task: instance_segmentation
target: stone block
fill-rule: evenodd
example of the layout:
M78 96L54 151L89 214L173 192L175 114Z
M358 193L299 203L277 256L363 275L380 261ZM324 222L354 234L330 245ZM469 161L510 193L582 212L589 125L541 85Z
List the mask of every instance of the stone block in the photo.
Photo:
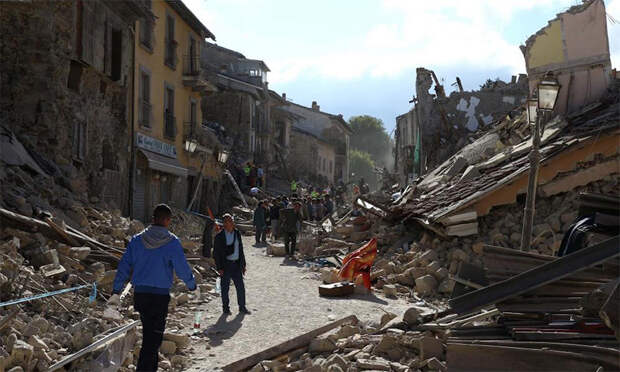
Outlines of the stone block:
M434 293L434 292L438 285L437 281L433 276L429 275L424 276L419 278L415 280L416 290L419 294L426 295Z
M284 244L279 242L268 242L266 252L268 255L272 255L278 257L282 257L286 255L286 252Z
M170 355L175 353L177 347L175 342L168 340L164 340L161 345L160 348L160 352L164 354L165 355Z
M390 284L387 284L383 286L384 295L387 297L394 298L398 297L397 296L397 290L395 286Z

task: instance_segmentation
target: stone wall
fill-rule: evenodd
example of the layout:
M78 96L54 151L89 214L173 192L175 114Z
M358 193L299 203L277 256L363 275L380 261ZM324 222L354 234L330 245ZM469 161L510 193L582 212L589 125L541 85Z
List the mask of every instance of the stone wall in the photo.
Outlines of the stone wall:
M82 34L76 29L79 9L76 1L39 1L35 4L28 2L3 2L0 7L0 123L13 131L25 146L58 166L49 166L54 176L66 179L73 191L83 197L98 201L105 199L127 213L130 134L128 120L130 114L128 91L131 81L132 36L125 21L103 2L87 3L91 13L89 29L92 40L92 66L84 62L78 54L77 45ZM122 43L120 50L122 61L121 68L112 76L110 54L111 33L113 29L120 32ZM115 179L114 188L106 188L105 179ZM78 138L83 139L80 146Z
M201 104L204 120L217 122L226 128L227 135L233 138L233 151L240 152L249 153L249 142L250 138L249 133L252 118L251 117L250 106L254 100L249 94L231 91L223 91L209 94L201 100Z
M416 82L417 103L415 108L416 112L410 120L419 121L421 138L421 159L423 169L432 170L468 143L468 138L476 131L487 128L495 121L501 118L517 106L524 103L528 95L527 77L522 74L519 78L513 77L513 82L507 83L500 80L494 81L490 80L477 91L455 91L446 97L443 87L434 85L431 71L423 68L418 68ZM430 94L429 89L434 86L435 94ZM402 139L401 143L410 143L406 140Z

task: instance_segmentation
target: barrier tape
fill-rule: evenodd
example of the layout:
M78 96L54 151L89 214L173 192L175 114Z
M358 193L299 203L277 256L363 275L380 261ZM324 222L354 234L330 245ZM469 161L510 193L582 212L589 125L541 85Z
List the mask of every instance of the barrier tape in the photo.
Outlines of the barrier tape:
M50 292L47 292L40 294L15 300L12 300L0 303L0 308L25 302L27 302L57 295L71 292L76 291L80 289L92 287L91 292L89 296L89 303L94 302L97 294L97 290L96 283L92 283L94 284L89 284Z

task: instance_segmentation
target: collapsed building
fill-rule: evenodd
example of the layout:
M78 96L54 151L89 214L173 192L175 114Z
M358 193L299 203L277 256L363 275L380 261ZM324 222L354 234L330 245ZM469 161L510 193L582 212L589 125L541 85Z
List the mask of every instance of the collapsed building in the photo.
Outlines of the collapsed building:
M395 145L394 151L395 161L395 171L401 184L407 183L424 174L443 162L456 151L471 141L475 132L486 129L508 112L524 102L528 95L528 81L525 75L514 76L509 84L499 80L494 81L488 80L478 91L463 91L461 80L457 78L458 90L446 96L444 87L440 84L434 72L424 68L417 68L415 107L396 118ZM434 85L435 95L428 91Z

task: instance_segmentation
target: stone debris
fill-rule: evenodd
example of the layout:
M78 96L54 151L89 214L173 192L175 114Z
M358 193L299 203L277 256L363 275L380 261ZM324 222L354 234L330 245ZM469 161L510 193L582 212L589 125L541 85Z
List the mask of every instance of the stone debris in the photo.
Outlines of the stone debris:
M433 333L429 331L423 332L416 330L406 325L401 329L391 328L384 332L377 334L375 328L370 324L361 323L355 326L345 325L325 336L320 336L311 340L307 346L273 360L265 360L253 367L250 371L355 371L395 371L399 372L423 370L445 370L445 334L441 332ZM391 319L394 314L385 314L379 323L385 323L386 319Z
M130 237L146 228L142 222L121 216L120 210L110 208L103 202L95 202L51 179L38 175L33 176L20 166L6 166L0 161L3 170L0 208L43 223L51 214L53 223L61 229L85 237L69 245L66 239L51 236L43 231L31 231L28 226L0 216L0 302L28 297L38 294L97 282L98 295L94 303L88 304L89 289L22 303L14 318L9 318L17 305L0 308L0 371L45 371L53 364L91 344L103 334L138 318L132 306L131 292L120 308L107 307L105 302L110 295L118 261ZM204 221L198 217L174 208L173 223L170 230L180 238L201 291L188 293L180 281L175 282L171 296L170 308L176 310L169 313L160 366L164 370L184 370L190 363L189 354L190 332L184 319L192 317L195 306L218 297L214 292L215 275L211 269L212 259L202 258L200 252ZM135 371L140 343L137 328L69 364L72 370L103 370L106 363L115 363L121 371ZM36 188L28 185L39 184Z

